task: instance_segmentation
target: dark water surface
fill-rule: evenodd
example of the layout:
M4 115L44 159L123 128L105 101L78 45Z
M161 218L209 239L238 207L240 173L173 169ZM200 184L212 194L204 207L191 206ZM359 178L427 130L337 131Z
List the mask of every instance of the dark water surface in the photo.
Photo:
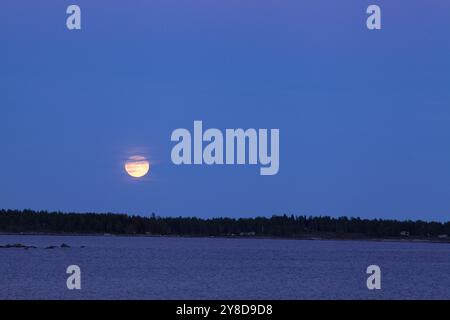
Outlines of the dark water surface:
M139 237L51 236L18 236L0 235L0 245L16 243L37 246L37 249L0 249L0 299L353 299L450 299L450 244L394 242L344 241L301 241L258 239L161 238ZM382 271L382 291L369 291L366 286L366 267L374 264L380 266ZM78 265L81 269L82 290L71 291L66 288L66 268L70 265ZM42 249L48 246L60 246L64 242L72 248Z

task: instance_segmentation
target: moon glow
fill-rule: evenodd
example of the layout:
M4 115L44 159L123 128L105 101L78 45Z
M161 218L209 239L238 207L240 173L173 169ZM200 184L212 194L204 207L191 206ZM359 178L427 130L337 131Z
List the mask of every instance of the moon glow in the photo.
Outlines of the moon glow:
M141 156L132 156L126 161L125 166L125 170L131 177L138 178L144 177L149 171L150 167L150 163L149 162L145 157Z

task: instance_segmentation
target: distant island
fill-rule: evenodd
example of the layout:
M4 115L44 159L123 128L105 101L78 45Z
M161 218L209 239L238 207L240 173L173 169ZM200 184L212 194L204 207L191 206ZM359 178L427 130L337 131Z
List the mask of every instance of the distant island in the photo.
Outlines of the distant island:
M318 216L275 215L271 217L239 218L212 218L206 219L191 217L160 217L153 214L149 217L125 215L127 214L70 213L24 210L0 210L0 233L15 234L72 234L123 235L168 236L214 237L246 237L298 239L402 239L446 242L450 242L450 222L405 221L340 217Z

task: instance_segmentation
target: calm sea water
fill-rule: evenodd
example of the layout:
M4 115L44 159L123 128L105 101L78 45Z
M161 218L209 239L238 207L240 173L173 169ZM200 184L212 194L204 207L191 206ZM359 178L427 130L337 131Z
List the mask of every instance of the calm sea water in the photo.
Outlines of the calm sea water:
M0 299L355 299L450 299L450 244L346 241L302 241L247 239L163 238L129 237L46 236L0 236L0 244L19 243L40 247L36 249L0 249ZM382 291L369 291L366 286L366 268L374 263L382 268ZM74 264L80 266L82 275L82 289L78 291L69 291L66 286L66 267ZM60 246L64 242L72 248L47 250L42 248L53 245Z

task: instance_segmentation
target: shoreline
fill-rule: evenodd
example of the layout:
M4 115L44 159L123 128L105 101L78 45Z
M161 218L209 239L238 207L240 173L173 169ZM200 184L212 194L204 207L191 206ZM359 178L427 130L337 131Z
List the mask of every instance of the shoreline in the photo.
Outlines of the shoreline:
M174 238L223 239L250 240L277 240L306 241L356 241L379 242L393 242L397 243L401 242L406 243L431 243L450 244L450 239L436 239L414 238L393 238L349 237L338 237L322 236L318 235L301 237L285 237L263 236L243 236L237 235L207 236L185 235L157 235L135 234L102 234L96 233L92 234L74 233L32 233L28 232L22 233L10 233L0 232L0 236L28 236L71 237L126 237L131 238L135 237L146 238Z

